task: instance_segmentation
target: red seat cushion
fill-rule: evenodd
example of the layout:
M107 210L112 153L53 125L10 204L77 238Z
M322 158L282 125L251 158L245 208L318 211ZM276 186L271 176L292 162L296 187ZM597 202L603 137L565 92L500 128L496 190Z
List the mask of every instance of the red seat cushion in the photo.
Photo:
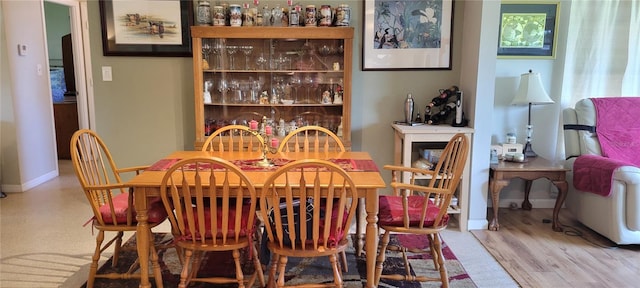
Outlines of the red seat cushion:
M129 207L128 200L129 192L116 195L112 198L116 220L120 224L126 224ZM148 218L148 223L158 223L164 221L167 217L167 213L162 203L160 198L149 199L148 210L147 209ZM102 214L103 221L107 224L113 224L111 210L108 204L104 204L99 209L101 216ZM133 223L137 223L136 218L135 220L136 214L134 210L133 215Z
M239 235L243 237L253 234L254 229L256 221L255 217L253 225L248 225L249 211L250 205L243 205L242 212L242 217ZM234 207L229 207L228 218L228 235L235 235L236 208ZM211 225L211 207L206 207L204 211L205 225L206 229L205 234L206 238L212 238ZM186 230L185 228L184 239L191 239L191 233L188 226L186 212L183 212ZM222 229L222 209L220 206L217 210L217 226L219 230ZM199 220L196 216L195 221L196 228L198 226ZM223 236L219 231L215 238L220 238ZM197 215L196 209L194 206L193 211L194 215ZM200 239L200 234L196 232L197 239Z
M403 212L402 196L379 196L379 211L378 216L380 225L393 226L403 226ZM422 206L426 198L424 196L408 196L408 210L410 226L417 226L421 221ZM427 214L424 220L424 227L433 226L436 218L440 210L430 199L429 201L427 210ZM446 225L449 219L449 215L445 214L442 220L442 225Z

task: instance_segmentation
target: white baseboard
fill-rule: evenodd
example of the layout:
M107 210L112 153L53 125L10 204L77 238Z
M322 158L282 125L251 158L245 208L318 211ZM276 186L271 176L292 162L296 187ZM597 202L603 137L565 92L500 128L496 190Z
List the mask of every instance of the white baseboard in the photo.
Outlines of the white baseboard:
M470 219L467 223L467 229L470 230L484 230L488 229L488 220L484 219Z
M4 192L14 193L19 192L24 192L29 190L43 183L55 178L60 174L55 170L34 179L25 183L17 185L2 185L1 190Z

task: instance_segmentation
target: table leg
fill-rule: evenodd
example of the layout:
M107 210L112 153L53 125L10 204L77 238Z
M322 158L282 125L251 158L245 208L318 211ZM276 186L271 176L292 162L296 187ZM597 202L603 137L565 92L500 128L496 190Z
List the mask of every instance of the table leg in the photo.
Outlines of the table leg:
M151 287L149 280L149 260L150 250L149 244L151 232L147 222L148 220L146 197L144 192L144 188L134 189L134 198L135 204L137 225L136 238L137 250L139 259L139 263L141 275L139 288L146 288Z
M522 209L525 210L530 210L532 209L532 205L530 201L529 200L530 191L532 186L532 180L525 180L525 186L524 199L522 205Z
M374 283L375 271L375 264L378 246L378 225L377 227L379 205L378 194L376 190L372 191L368 191L367 194L365 204L367 216L366 218L367 222L366 233L366 243L365 247L366 251L366 279L367 277L366 287L375 287Z
M365 213L364 209L365 207L365 198L358 198L357 214L356 225L356 238L357 242L355 244L354 242L356 254L357 258L362 255L364 244L365 246L365 233L363 233L364 228L365 228L362 222L364 221L363 217Z
M558 188L559 192L555 204L553 212L552 225L552 229L557 232L564 231L560 223L558 217L559 212L567 196L568 187L568 183L565 181L554 181L553 184Z
M493 218L489 225L489 231L495 231L499 230L498 214L499 206L499 196L502 189L508 185L508 181L492 179L490 179L490 191L492 199Z

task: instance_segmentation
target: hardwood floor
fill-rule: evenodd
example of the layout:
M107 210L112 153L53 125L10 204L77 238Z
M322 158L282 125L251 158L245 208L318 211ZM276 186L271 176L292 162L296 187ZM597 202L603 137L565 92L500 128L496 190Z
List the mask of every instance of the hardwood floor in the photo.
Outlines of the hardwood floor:
M481 243L522 287L640 287L640 245L617 245L577 222L566 208L560 211L560 221L564 227L564 232L554 232L551 228L551 223L543 223L543 219L551 219L552 209L534 209L530 211L505 209L499 209L500 231L478 230L471 231ZM488 215L493 215L490 207Z

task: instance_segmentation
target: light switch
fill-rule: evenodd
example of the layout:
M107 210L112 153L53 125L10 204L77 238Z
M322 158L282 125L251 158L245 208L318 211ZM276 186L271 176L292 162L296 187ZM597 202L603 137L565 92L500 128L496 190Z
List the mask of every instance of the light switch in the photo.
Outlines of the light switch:
M109 66L102 66L102 80L105 81L112 81L112 68Z

